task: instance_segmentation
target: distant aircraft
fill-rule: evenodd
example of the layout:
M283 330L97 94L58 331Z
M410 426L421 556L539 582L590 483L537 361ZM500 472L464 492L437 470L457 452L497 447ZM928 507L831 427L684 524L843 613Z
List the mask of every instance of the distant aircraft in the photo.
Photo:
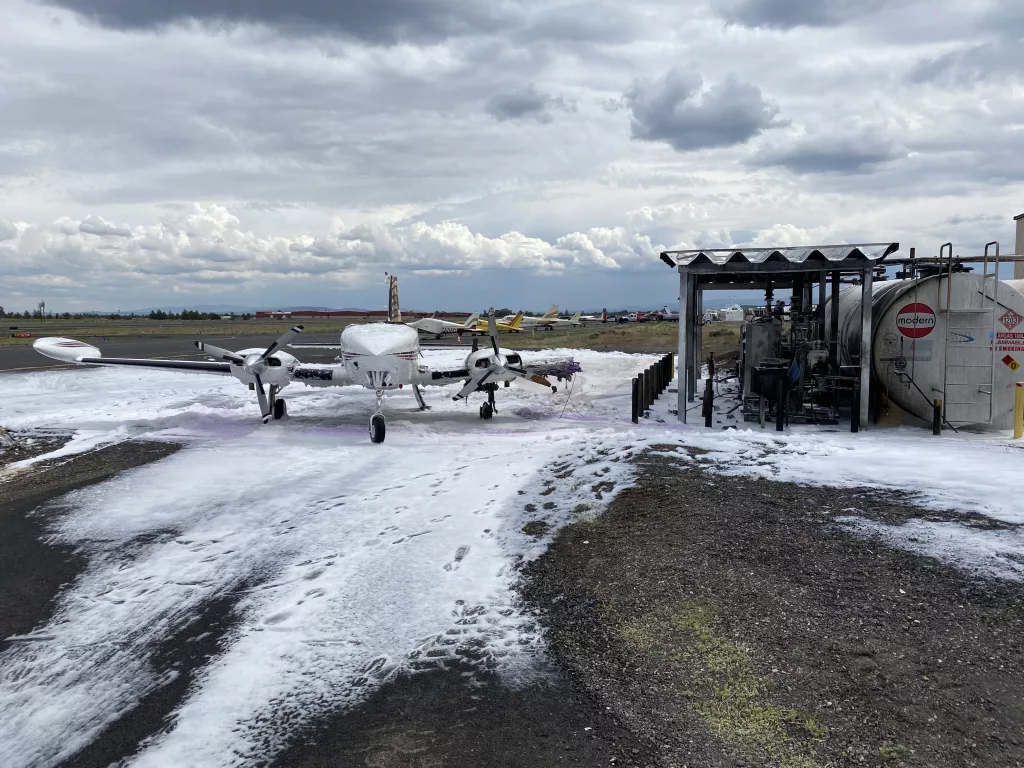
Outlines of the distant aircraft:
M474 331L473 327L479 317L479 313L474 313L462 323L458 323L434 317L424 318L411 322L406 323L406 325L428 335L432 335L437 339L441 339L443 335L467 333L473 335Z
M660 313L661 319L665 321L678 321L679 317L678 312L672 312L666 305Z
M487 392L487 401L480 406L480 419L491 419L496 411L495 396L499 383L522 379L556 390L546 377L569 380L582 369L572 358L535 356L529 361L520 353L498 347L498 323L491 309L490 348L478 349L475 338L473 349L462 361L430 365L420 363L419 332L400 322L396 277L389 276L389 321L385 323L350 324L342 332L339 344L291 344L304 328L299 325L285 332L265 350L251 348L234 352L196 340L195 345L215 361L103 358L98 348L77 340L55 337L38 338L33 345L38 352L53 359L83 365L129 366L232 375L256 393L263 423L283 418L286 413L285 400L278 395L283 388L294 382L316 387L359 385L376 393L376 408L369 420L370 439L375 443L384 442L386 425L382 411L385 392L410 386L421 410L428 408L419 387L465 381L465 386L452 398L459 401L478 391ZM307 364L280 350L284 347L339 349L341 362L334 364Z
M524 316L522 312L514 316L513 320L507 323L500 320L496 320L498 330L505 332L511 332L520 333ZM487 320L478 320L474 326L474 330L489 332L489 324Z
M524 316L522 320L522 327L526 328L537 327L551 327L548 321L552 319L557 319L559 310L558 305L553 304L543 316L538 317L528 316ZM501 319L504 323L512 323L516 315L508 315Z
M555 327L562 326L583 326L581 312L577 312L570 319L555 318L551 321Z

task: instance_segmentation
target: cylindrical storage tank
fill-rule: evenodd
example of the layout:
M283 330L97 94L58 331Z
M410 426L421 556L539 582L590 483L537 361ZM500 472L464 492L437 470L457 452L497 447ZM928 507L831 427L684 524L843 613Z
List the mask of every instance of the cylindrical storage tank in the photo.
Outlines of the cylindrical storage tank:
M953 425L989 425L1002 429L1012 428L1015 383L1024 380L1024 294L1008 283L966 272L953 274L951 284L948 278L935 276L912 280L878 282L873 285L872 315L873 385L880 387L889 401L908 413L928 423L931 419L933 399L943 399L946 420ZM838 339L841 365L859 365L862 287L852 286L840 292ZM825 309L826 327L831 338L830 307Z

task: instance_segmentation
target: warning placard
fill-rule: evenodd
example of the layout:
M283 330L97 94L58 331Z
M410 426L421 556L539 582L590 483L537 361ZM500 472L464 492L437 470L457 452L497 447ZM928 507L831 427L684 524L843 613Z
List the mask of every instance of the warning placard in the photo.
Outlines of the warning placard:
M1002 358L1002 362L1008 366L1013 372L1020 368L1020 364L1012 357L1009 355L1007 355Z
M1021 324L1024 319L1018 314L1012 310L1009 310L999 318L1001 323L1010 331L1014 331L1022 327Z

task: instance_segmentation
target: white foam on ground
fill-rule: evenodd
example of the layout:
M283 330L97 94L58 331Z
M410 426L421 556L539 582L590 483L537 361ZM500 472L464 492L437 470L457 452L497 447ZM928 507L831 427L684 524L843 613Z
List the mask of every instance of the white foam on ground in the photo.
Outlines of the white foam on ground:
M426 659L462 658L513 675L526 674L542 644L533 621L515 605L516 561L537 554L558 525L586 508L595 511L631 479L632 468L619 460L621 431L603 420L622 416L602 402L652 359L640 355L589 356L571 394L525 385L500 390L498 417L485 423L477 416L478 395L470 405L449 400L459 384L426 393L433 410L417 412L409 392L389 397L387 442L371 445L365 425L373 395L360 389L318 390L295 387L287 391L291 419L262 427L251 394L232 379L106 369L59 371L10 377L3 419L14 428L75 429L77 438L63 452L138 437L185 440L186 448L171 456L62 498L52 538L77 547L89 560L85 572L62 596L53 620L13 645L0 661L0 744L5 744L5 766L47 765L68 758L169 677L152 663L153 652L216 596L236 595L240 617L223 654L206 666L168 732L152 740L133 765L246 765L276 751L302 722L359 700L396 670ZM556 508L532 514L526 508L555 464L560 474ZM549 534L537 538L521 531L525 522L546 519ZM592 422L606 423L603 436Z
M373 394L359 388L286 390L290 419L262 427L253 395L231 378L109 368L6 375L0 422L13 429L69 429L76 437L63 453L133 438L182 440L183 451L68 496L60 502L52 536L81 550L89 565L61 596L54 618L0 656L0 741L3 766L51 765L72 754L169 677L152 662L159 644L183 629L212 598L236 596L240 616L221 653L202 670L168 732L156 736L130 764L142 766L247 766L272 755L303 722L360 700L396 670L430 659L465 658L514 676L527 674L543 644L532 618L520 612L513 593L517 562L540 555L561 524L598 513L611 497L633 482L632 454L653 443L706 449L696 460L713 471L808 483L907 490L926 506L976 511L1011 523L1024 520L1013 486L1023 455L1007 442L934 439L910 430L870 430L863 433L712 431L678 425L668 413L674 394L657 401L652 422L629 424L629 379L655 357L572 351L585 368L568 394L520 383L498 392L499 414L489 423L477 418L478 395L467 405L449 399L460 384L426 390L431 412L419 412L406 390L387 398L387 443L370 445L366 425ZM889 540L959 564L1012 560L1021 545L1009 535L984 548L974 536L992 533L958 525L937 538L893 536ZM426 356L462 356L462 352L430 351ZM987 573L1014 576L1009 566Z

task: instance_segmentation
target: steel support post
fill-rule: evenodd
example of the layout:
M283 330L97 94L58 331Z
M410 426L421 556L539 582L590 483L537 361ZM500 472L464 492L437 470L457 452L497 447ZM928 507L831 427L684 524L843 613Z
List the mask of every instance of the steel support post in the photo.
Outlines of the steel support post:
M868 429L870 413L870 384L872 360L872 309L873 287L873 268L869 267L863 270L862 277L860 367L860 429Z
M836 271L831 273L832 294L830 308L830 316L831 334L829 340L829 349L830 365L833 374L839 374L839 298L841 287L841 279L840 272Z
M817 316L818 324L818 339L824 342L826 338L825 331L825 306L827 297L826 290L827 287L826 282L827 277L825 272L818 273L819 280L818 285Z
M680 282L679 286L680 316L678 332L678 343L677 360L679 368L677 380L677 420L686 423L687 382L688 342L687 334L690 324L690 313L689 298L691 278L689 271L684 267L679 267Z
M700 328L697 317L697 282L695 276L690 281L690 364L689 389L687 397L691 403L697 398L697 380L700 376Z

